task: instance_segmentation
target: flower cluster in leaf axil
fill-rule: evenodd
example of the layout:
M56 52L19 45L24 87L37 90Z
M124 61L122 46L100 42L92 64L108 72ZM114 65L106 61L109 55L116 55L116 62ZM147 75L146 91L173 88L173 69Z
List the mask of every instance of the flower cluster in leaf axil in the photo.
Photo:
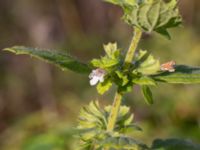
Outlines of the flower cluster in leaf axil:
M134 58L133 63L131 63L129 68L124 67L125 65L123 61L123 56L119 48L117 48L117 44L115 43L110 43L106 45L104 45L105 55L99 59L92 59L91 63L95 69L92 72L89 76L90 80L90 83L93 87L93 85L97 84L97 89L100 94L104 94L105 92L109 90L113 83L118 86L118 92L124 93L127 92L131 91L133 86L137 84L138 85L142 86L142 92L149 103L152 103L152 96L148 96L148 94L144 94L145 93L150 93L150 91L149 87L144 88L143 86L156 85L156 81L151 76L160 73L161 71L160 67L161 67L159 60L157 60L145 50L140 50Z
M97 86L97 89L100 94L102 94L106 92L112 86L114 75L116 70L119 70L122 65L122 54L121 56L120 51L117 47L117 44L115 43L110 43L106 45L104 45L104 48L106 55L102 57L99 59L93 59L91 62L92 66L98 69L93 70L91 74L89 76L91 80L90 79L90 83L92 86L91 82L94 80L96 81L96 80L100 81ZM96 83L98 82L94 82Z

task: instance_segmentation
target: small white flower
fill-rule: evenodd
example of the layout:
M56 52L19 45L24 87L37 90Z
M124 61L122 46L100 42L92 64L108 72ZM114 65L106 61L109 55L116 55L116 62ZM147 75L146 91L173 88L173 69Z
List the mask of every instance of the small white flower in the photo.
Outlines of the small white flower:
M104 82L104 76L106 75L106 71L102 69L98 68L99 69L92 70L92 71L89 76L90 81L90 85L93 86L97 84L99 82Z

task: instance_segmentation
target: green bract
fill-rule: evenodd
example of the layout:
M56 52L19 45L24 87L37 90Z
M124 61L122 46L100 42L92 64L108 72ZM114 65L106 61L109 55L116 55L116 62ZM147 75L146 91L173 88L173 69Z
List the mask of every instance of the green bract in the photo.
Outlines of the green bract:
M141 29L146 32L150 32L155 31L167 37L167 38L171 38L167 30L170 28L176 27L182 23L182 19L179 13L177 6L177 0L171 0L168 2L163 1L165 0L105 0L108 2L118 5L122 7L124 11L124 15L123 17L124 21L130 25L131 26L135 27L135 26Z
M160 70L160 64L159 60L157 60L151 55L146 51L142 50L141 49L135 59L135 70L134 68L133 73L137 72L142 74L144 75L148 75L157 74Z
M124 66L124 65L121 61L122 56L121 55L119 50L118 49L116 44L109 43L109 44L104 46L104 47L106 54L105 56L100 58L101 59L93 59L91 62L94 67L99 67L97 68L105 69L107 72L104 82L100 83L98 83L97 88L97 89L100 94L104 94L105 92L109 90L112 85L112 83L115 83L118 87L118 91L121 93L129 92L132 91L132 88L134 84L145 85L156 85L156 83L152 77L150 75L158 74L160 71L160 65L159 61L154 59L155 58L146 51L140 50L138 54L134 59L134 63L130 64L130 69L127 70ZM106 64L111 64L109 65Z
M101 149L103 145L103 147L119 147L119 148L124 145L125 146L129 148L131 147L135 147L141 145L137 141L131 138L124 135L125 134L130 134L132 131L137 130L141 130L141 128L134 124L133 123L133 116L130 112L130 108L125 106L121 106L118 115L116 124L113 132L107 132L106 129L108 121L109 114L112 106L107 106L102 109L99 105L98 101L90 102L89 106L83 107L80 112L79 119L79 123L78 127L77 127L80 132L80 136L83 150L88 148L88 149L92 148ZM116 138L120 139L122 143L123 140L123 145L121 145L117 142ZM113 143L109 140L115 140L115 143ZM128 148L123 147L126 149Z
M112 81L111 78L106 78L103 83L99 83L98 82L97 89L99 93L99 94L103 94L110 89L112 85Z
M117 48L117 44L115 43L109 43L106 45L104 45L104 49L106 53L107 54L99 59L93 59L91 62L93 66L99 68L104 69L109 72L112 71L113 68L118 66L121 60L120 50Z

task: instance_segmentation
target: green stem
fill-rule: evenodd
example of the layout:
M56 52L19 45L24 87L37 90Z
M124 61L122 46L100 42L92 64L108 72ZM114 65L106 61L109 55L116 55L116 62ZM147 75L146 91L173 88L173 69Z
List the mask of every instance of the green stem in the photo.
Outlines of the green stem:
M112 107L110 115L108 119L107 131L113 131L114 129L114 128L117 118L120 106L121 106L121 102L122 100L123 94L122 94L118 92L115 95L114 101ZM135 52L142 35L142 31L140 29L136 28L134 29L134 33L130 46L126 55L125 62L124 60L125 64L125 67L128 68L129 68L130 64L131 63Z
M122 98L122 94L121 94L117 92L115 95L114 102L113 103L111 112L108 120L107 131L113 131L117 117L118 113L121 103Z
M134 56L136 50L139 42L140 40L142 35L142 31L138 28L134 28L134 34L130 45L125 58L125 62L124 60L126 66L125 67L129 68L129 67L132 62L132 60Z

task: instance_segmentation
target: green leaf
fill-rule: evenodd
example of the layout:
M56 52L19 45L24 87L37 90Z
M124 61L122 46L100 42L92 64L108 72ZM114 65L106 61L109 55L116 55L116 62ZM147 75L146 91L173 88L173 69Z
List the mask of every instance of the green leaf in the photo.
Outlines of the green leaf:
M87 74L91 72L91 68L86 64L82 63L78 61L74 58L71 56L67 54L62 54L58 52L46 50L43 50L34 48L30 48L22 46L14 46L16 47L6 48L5 47L4 51L8 51L14 53L18 55L24 54L29 55L33 57L38 58L47 62L50 63L54 64L63 70L69 69L70 70L79 73L87 73Z
M175 68L175 72L164 72L156 75L150 76L155 80L161 82L169 83L180 84L199 84L200 82L200 67L193 67L182 65L176 65Z
M93 59L91 62L91 64L95 67L103 69L107 69L112 67L118 64L119 62L119 61L115 59L111 59L106 56L102 57L100 58L102 59Z
M163 35L169 39L171 37L170 36L167 30L170 28L176 27L180 25L182 23L182 19L179 13L177 5L177 0L170 0L167 2L163 0L139 0L141 1L133 0L107 0L107 2L114 3L112 4L119 5L124 10L124 14L123 18L127 24L128 23L131 26L135 26L141 29L146 32L150 32L155 31L160 34Z
M153 98L152 93L149 87L150 86L144 85L142 87L142 92L145 100L147 104L152 105L153 103Z
M104 49L108 57L115 59L115 58L119 56L119 52L117 47L117 43L109 43L106 45L104 45Z
M200 145L198 144L193 143L192 141L179 139L167 139L165 140L157 139L153 141L152 148L150 149L155 150L200 150Z
M118 70L114 72L116 73L118 78L117 81L117 82L121 82L119 83L121 86L125 86L129 81L128 76L124 74ZM119 81L120 79L121 81L122 82Z
M125 133L129 133L133 131L142 131L142 128L135 124L133 124L129 125L123 126L125 127L121 129L121 132Z
M104 45L104 49L106 53L107 54L99 59L93 59L91 62L91 64L95 67L107 70L108 71L112 70L112 69L120 63L121 59L120 51L121 50L117 49L117 44L115 43L109 43L106 45Z
M115 5L120 5L118 6L124 7L128 5L132 5L131 6L136 4L138 0L103 0L110 3L111 3Z
M130 82L124 86L119 86L118 89L119 94L120 93L124 93L131 92L133 88L133 84L134 83Z
M162 29L156 29L156 32L162 35L166 38L170 40L171 38L171 37L168 31L164 29L160 28Z
M132 149L133 150L138 150L142 148L144 149L148 147L147 146L132 138L124 135L119 134L121 135L109 135L99 144L103 146L102 147L118 149L128 150Z
M159 70L160 72L160 64L159 60L157 60L145 50L140 50L138 56L134 59L136 60L135 65L135 69L133 70L133 74L134 76L135 72L138 72L142 74L143 75L148 75L157 74L158 72Z
M102 82L98 83L97 88L98 93L102 95L103 94L110 89L112 85L112 81L109 79L105 79L105 81L101 83Z
M156 83L152 78L151 78L147 76L140 76L142 77L137 77L133 78L132 82L135 84L142 85L154 85L155 87Z

